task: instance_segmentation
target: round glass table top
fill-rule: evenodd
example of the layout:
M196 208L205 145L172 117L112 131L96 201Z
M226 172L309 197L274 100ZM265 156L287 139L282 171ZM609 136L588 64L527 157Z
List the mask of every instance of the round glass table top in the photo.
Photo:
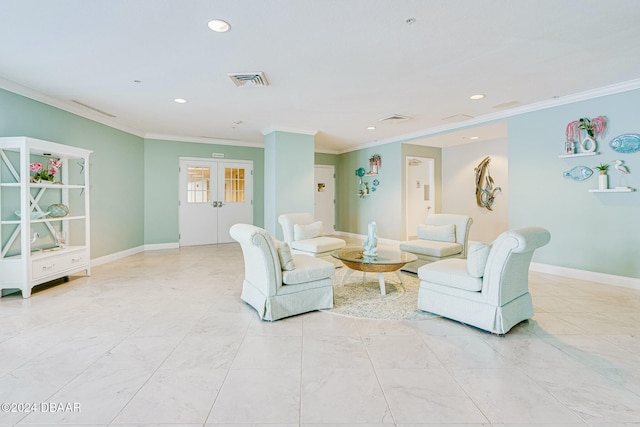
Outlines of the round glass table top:
M353 263L379 265L404 264L417 260L417 256L411 253L388 249L378 249L378 255L374 257L367 256L363 256L364 248L360 247L347 247L331 252L333 257L340 260Z

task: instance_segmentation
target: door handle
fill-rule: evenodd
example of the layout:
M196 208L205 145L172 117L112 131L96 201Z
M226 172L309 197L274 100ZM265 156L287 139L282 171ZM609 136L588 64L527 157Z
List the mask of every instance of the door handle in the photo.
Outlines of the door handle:
M224 206L223 202L222 201L218 201L218 207L220 207Z
M213 201L212 204L213 207L218 207L218 203L217 201Z

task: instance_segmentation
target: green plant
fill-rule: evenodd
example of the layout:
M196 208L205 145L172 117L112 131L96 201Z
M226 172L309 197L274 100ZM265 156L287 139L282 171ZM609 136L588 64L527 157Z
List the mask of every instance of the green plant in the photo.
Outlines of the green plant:
M606 172L608 170L609 166L609 164L607 164L601 163L600 165L596 166L595 165L595 169L597 169L602 172Z
M378 154L374 154L370 157L369 162L371 166L375 165L380 166L381 164L381 156Z

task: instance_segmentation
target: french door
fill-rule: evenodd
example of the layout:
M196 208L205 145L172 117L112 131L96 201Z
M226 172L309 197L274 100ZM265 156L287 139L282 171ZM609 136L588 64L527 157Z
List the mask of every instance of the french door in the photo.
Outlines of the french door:
M205 159L180 159L179 189L179 246L203 245L233 242L229 232L230 227L236 223L253 223L253 188L252 161L221 161Z

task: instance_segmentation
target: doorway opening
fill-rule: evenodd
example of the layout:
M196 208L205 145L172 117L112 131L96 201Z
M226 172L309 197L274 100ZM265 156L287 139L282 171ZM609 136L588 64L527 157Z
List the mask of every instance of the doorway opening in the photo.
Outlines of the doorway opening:
M406 156L406 181L405 185L406 193L406 237L408 240L417 238L417 228L420 223L424 223L428 215L433 213L435 205L435 159L412 156Z

